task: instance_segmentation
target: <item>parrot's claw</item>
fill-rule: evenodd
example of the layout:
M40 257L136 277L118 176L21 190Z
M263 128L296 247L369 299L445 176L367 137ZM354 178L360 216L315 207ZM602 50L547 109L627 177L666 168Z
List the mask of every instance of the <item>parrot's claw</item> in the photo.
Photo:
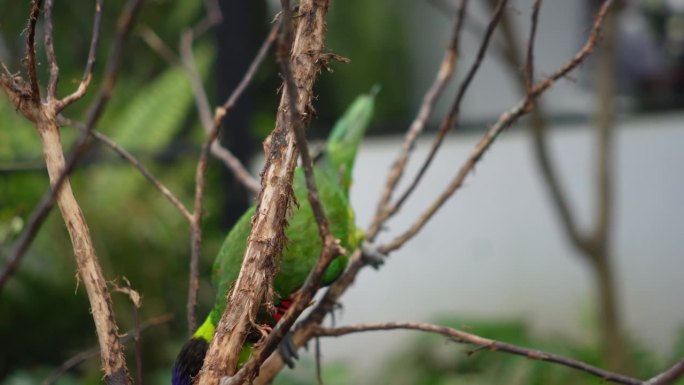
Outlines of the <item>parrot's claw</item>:
M361 250L362 254L361 257L364 262L372 267L377 270L382 265L383 265L387 255L378 250L376 246L369 242L364 241L361 245Z
M295 366L295 360L299 359L296 347L293 340L291 331L286 334L283 338L278 347L278 351L284 363L292 370Z

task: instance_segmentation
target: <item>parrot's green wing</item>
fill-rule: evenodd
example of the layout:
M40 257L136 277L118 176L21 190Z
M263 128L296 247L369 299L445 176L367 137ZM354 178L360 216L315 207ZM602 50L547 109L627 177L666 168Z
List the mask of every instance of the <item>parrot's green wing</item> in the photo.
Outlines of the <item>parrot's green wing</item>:
M361 242L363 234L355 225L354 213L349 203L349 192L353 167L356 154L372 115L375 92L359 96L335 125L328 139L322 158L316 162L314 171L320 200L330 224L330 230L348 252L352 252ZM177 358L172 375L172 384L177 385L190 385L194 376L198 373L217 324L226 306L226 295L238 277L245 251L255 207L251 207L242 216L227 235L212 268L212 282L217 288L216 302L208 317L182 349ZM292 204L285 233L287 241L274 282L276 306L302 286L321 253L322 246L317 225L307 195L306 181L302 170L297 168L294 175L293 188L298 205ZM347 265L348 255L342 255L333 260L322 277L322 285L328 285L342 273ZM248 357L251 345L246 344L240 357ZM274 322L270 319L257 322Z

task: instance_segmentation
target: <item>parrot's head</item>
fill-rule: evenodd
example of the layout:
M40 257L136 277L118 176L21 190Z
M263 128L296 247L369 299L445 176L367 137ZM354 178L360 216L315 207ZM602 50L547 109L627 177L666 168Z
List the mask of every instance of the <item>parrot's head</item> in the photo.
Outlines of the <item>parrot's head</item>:
M192 385L195 377L196 377L202 367L209 344L207 340L201 337L194 337L189 340L185 344L178 355L172 372L172 385Z

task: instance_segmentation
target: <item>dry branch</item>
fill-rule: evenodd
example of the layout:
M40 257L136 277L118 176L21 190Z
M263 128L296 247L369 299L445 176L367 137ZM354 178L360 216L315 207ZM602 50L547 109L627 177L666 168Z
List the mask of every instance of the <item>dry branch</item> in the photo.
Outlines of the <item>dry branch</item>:
M438 334L448 337L455 342L469 344L493 351L497 351L525 357L529 359L554 363L574 369L580 370L610 382L628 385L641 385L643 381L601 369L577 360L551 353L519 346L486 338L451 328L427 323L415 322L388 322L386 323L362 324L351 326L332 328L318 328L314 331L314 335L336 337L353 333L384 330L393 330L400 329L415 330Z
M292 179L298 155L292 127L288 118L289 98L283 93L278 111L275 128L269 137L270 145L262 175L262 188L259 196L251 234L248 239L244 261L239 275L229 299L229 305L220 320L199 377L199 384L217 384L222 377L234 374L238 356L250 327L271 284L276 271L276 260L280 255L285 242L284 230L288 208L292 200ZM291 66L299 98L296 102L297 110L304 112L310 111L313 84L319 71L318 56L324 48L325 20L329 5L328 0L307 0L300 3L298 25L290 58ZM303 120L311 114L301 114Z
M199 260L202 239L201 224L203 210L205 179L208 157L210 152L226 163L233 172L237 179L254 192L258 192L258 186L252 186L256 183L238 159L218 143L217 139L220 133L223 121L252 80L256 72L265 59L272 43L276 39L279 22L275 22L271 31L262 44L258 52L240 82L223 105L215 110L213 120L208 116L209 112L205 110L208 105L208 100L197 71L191 49L192 35L188 33L184 35L181 44L182 61L187 75L195 86L193 86L196 102L207 136L203 144L196 170L196 183L194 209L191 222L191 255L188 292L187 312L189 333L195 332L196 324L196 312L199 283Z
M255 378L262 363L273 353L299 316L310 304L320 285L321 279L327 268L334 259L346 252L340 245L340 241L331 234L328 221L320 201L315 181L312 159L309 152L303 125L300 120L300 113L296 105L290 102L298 99L296 84L287 58L280 58L280 64L285 86L285 90L290 101L289 117L291 126L294 131L296 144L300 152L308 193L308 199L312 207L315 219L317 223L322 244L322 249L316 264L302 286L298 291L294 301L276 326L261 344L257 352L253 354L248 361L233 377L221 382L222 385L241 384L246 380ZM283 26L283 31L280 38L280 52L290 52L289 42L290 36L287 21ZM290 20L289 2L285 0L283 4L283 19Z

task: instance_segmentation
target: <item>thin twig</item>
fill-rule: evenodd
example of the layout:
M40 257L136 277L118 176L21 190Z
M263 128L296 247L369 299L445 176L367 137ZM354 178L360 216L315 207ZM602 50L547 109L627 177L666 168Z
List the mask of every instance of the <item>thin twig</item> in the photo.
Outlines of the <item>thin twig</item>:
M314 334L318 336L324 336L337 337L353 333L373 331L403 329L423 331L442 335L448 337L455 342L475 345L493 351L497 351L522 356L534 360L551 362L582 371L610 382L628 385L641 385L642 381L637 379L598 368L572 358L489 339L473 334L450 328L427 323L415 322L389 322L385 323L377 323L361 324L352 326L332 328L317 328Z
M204 3L206 11L205 17L198 22L192 29L195 36L201 36L206 32L212 27L220 24L223 20L223 15L219 5L218 0L204 0Z
M207 162L212 142L217 138L219 130L214 130L206 138L202 146L199 159L196 167L193 218L191 222L191 254L188 291L187 313L188 329L191 334L197 327L196 313L199 286L199 260L201 253L202 234L201 223L203 213L204 195L206 176Z
M316 337L315 340L315 360L316 376L318 385L324 385L323 378L322 379L321 357L321 351L320 338Z
M40 92L37 75L37 68L35 40L35 29L40 11L42 0L33 0L27 27L27 69L30 81L31 95L30 94L32 101L36 104L40 104Z
M206 134L210 133L212 129L212 114L209 100L196 64L192 48L194 38L192 29L187 29L182 34L180 40L180 58L191 86L200 120L204 129Z
M119 145L113 140L104 134L95 130L91 130L90 135L107 146L130 163L165 197L177 208L188 222L192 222L192 215L181 201L160 181L136 158L124 148ZM73 126L85 132L85 127L82 123L76 122L66 118L60 118L60 124Z
M434 80L432 84L424 96L418 112L406 133L402 148L394 162L390 171L378 204L374 221L367 235L369 240L373 240L381 225L387 218L387 209L393 193L402 176L418 135L422 132L429 117L436 103L451 79L456 69L461 33L468 0L461 0L458 10L454 16L451 39Z
M422 178L434 159L446 135L458 121L460 117L460 106L463 98L479 69L486 53L492 36L504 10L507 0L499 0L487 26L475 59L465 77L459 89L449 112L442 122L438 134L434 140L429 153L412 182L395 204L388 209L388 217L397 212L412 193L418 185Z
M46 0L44 11L45 28L44 35L44 43L48 64L50 71L50 75L47 88L47 103L57 99L56 94L57 85L59 80L59 68L58 66L54 48L53 33L53 21L52 12L54 4L54 0Z
M58 379L68 371L73 368L90 359L97 357L99 353L99 347L95 346L73 356L64 362L43 381L41 385L51 385L57 382ZM159 316L139 324L139 326L121 336L122 343L125 344L133 340L135 335L134 331L138 330L142 332L154 327L170 322L173 318L173 314L168 314Z
M251 82L259 67L266 57L272 44L277 38L281 20L275 20L269 33L259 49L254 59L240 82L233 92L220 108L217 109L214 115L214 127L221 125L228 112L232 110L235 104L246 88ZM234 173L241 182L254 193L258 194L261 188L260 184L246 171L237 158L236 158L226 149L219 146L216 144L212 146L212 154L218 157L224 161ZM220 147L220 151L215 149ZM236 167L239 165L243 167Z
M182 34L180 41L181 62L191 86L200 120L207 135L201 149L199 160L197 164L195 180L195 193L193 215L191 223L191 253L188 290L187 317L188 330L191 335L197 327L196 311L199 288L199 260L201 253L202 234L201 227L201 221L203 213L205 178L208 157L210 152L211 145L218 135L219 130L212 130L212 120L209 100L196 64L192 50L193 36L193 31L189 29Z
M534 0L531 16L531 23L530 32L527 45L527 51L525 67L525 81L526 91L529 92L534 82L534 51L535 41L538 24L538 18L542 0Z
M138 28L138 33L145 43L168 63L179 66L183 66L179 58L176 54L161 38L157 33L146 25L143 25Z
M148 45L170 63L180 66L184 70L192 88L198 113L205 133L209 135L215 125L220 125L228 112L234 105L239 97L250 82L267 54L271 45L277 36L277 31L280 24L277 20L260 48L255 58L238 86L222 107L217 109L212 120L208 99L192 53L193 30L186 31L181 38L180 48L181 54L180 58L167 46L155 32L148 28L144 28L140 31L142 37ZM222 161L241 183L253 194L258 194L260 187L259 183L246 169L239 159L217 141L213 141L210 148L213 156Z
M101 27L102 21L102 16L103 0L96 0L93 28L86 65L83 74L81 81L75 91L57 102L56 105L56 111L59 112L84 96L92 79L93 72L97 56L97 52ZM54 79L55 87L58 80L58 74ZM52 75L49 82L53 83ZM52 97L55 97L53 88L53 93ZM55 60L55 68L56 66L56 58ZM53 0L47 0L51 2Z

